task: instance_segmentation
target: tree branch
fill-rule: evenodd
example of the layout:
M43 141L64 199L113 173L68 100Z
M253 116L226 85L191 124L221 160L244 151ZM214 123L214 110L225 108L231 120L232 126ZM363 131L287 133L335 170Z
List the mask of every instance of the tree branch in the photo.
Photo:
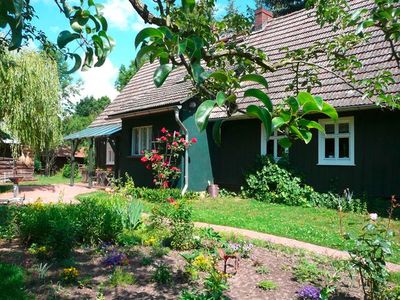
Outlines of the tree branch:
M151 13L148 9L147 5L142 3L142 1L138 0L128 0L131 4L135 10L143 20L146 23L153 24L159 26L167 26L165 19L156 16ZM176 26L172 26L172 29L177 29Z

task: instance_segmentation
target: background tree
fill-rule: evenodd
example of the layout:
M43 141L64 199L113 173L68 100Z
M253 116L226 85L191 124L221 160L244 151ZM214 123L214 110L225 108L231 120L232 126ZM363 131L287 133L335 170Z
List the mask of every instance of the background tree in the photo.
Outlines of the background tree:
M76 132L82 130L90 125L93 121L110 103L110 99L106 96L101 97L97 99L92 96L81 99L72 109L72 113L64 118L63 123L63 134L65 135Z
M121 65L119 69L118 77L117 78L114 85L116 89L120 92L127 85L130 80L137 72L137 67L135 62L133 59L127 68L125 65Z
M37 152L54 147L61 141L61 123L60 116L61 110L59 94L59 84L57 66L53 60L49 59L45 53L37 53L33 51L22 51L17 54L4 52L0 54L0 119L4 124L9 134L22 145L27 145ZM16 148L13 154L17 155Z

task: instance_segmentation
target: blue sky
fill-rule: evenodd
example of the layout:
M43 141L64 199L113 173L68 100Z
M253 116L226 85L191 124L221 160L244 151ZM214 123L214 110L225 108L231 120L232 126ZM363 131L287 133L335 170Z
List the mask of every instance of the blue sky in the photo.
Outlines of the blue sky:
M83 84L80 97L92 95L98 97L106 95L113 99L118 94L114 87L114 83L118 73L118 70L121 64L128 64L135 56L134 40L136 35L145 25L142 20L138 17L128 0L97 0L96 2L104 4L104 14L108 21L109 25L109 34L113 37L116 42L116 46L106 62L101 68L94 68L85 72L77 72L74 76L81 79ZM38 28L44 31L51 41L56 41L59 32L69 28L68 22L59 11L53 0L32 0L31 2L35 9L39 18L35 22ZM229 0L216 0L217 15L223 14ZM242 1L236 0L236 4L241 10L245 9L247 5L252 4L252 0ZM153 7L153 2L148 0L149 7ZM70 4L77 0L69 0Z

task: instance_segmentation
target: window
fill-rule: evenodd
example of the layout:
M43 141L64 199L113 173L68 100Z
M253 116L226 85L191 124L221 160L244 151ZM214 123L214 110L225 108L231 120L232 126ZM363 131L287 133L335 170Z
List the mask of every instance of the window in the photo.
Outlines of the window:
M113 149L109 141L107 141L106 146L106 164L109 165L114 165L115 161L115 154Z
M143 127L136 127L132 129L132 154L133 156L138 155L142 155L142 151L151 149L152 135L152 126L145 126Z
M263 124L261 124L261 155L271 155L276 161L280 159L286 154L288 153L288 149L283 148L278 142L278 140L284 137L284 135L280 135L277 131L274 131L267 142L266 137L266 133Z
M354 165L354 117L344 117L339 119L336 123L328 119L319 120L319 122L325 130L325 134L320 132L319 133L319 148L318 150L319 154L318 165L345 165L350 166Z

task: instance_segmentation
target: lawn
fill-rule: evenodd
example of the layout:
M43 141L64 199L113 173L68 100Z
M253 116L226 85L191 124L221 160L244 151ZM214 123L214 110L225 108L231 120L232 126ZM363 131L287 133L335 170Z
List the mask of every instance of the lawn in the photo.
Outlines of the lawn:
M206 198L191 201L193 209L193 220L213 224L242 228L294 239L314 244L342 250L346 250L349 245L340 235L338 214L335 210L320 208L297 207L264 203L259 201L236 198L221 198L215 199ZM344 232L353 233L359 232L368 216L364 216L359 214L345 213L343 221ZM394 248L394 255L388 259L389 261L400 264L400 221L394 221L392 227L396 233L395 238L396 244ZM144 201L146 211L150 212L154 204ZM103 192L95 192L100 197L110 197ZM87 194L80 197L85 197L92 194Z

